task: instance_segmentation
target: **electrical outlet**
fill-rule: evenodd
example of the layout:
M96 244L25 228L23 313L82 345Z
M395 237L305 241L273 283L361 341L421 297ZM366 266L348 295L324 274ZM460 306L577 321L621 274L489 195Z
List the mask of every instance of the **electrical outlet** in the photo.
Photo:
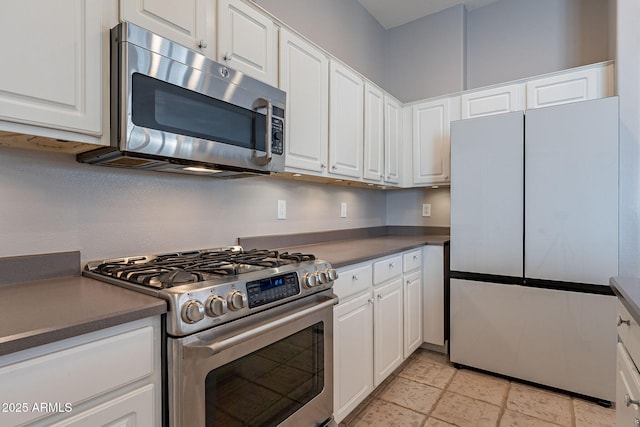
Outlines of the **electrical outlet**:
M423 204L422 207L422 216L425 217L430 217L431 215L431 204Z
M346 218L347 216L347 203L345 202L341 202L340 207L340 217L342 218Z
M286 200L278 200L277 211L277 218L278 220L282 220L286 219Z

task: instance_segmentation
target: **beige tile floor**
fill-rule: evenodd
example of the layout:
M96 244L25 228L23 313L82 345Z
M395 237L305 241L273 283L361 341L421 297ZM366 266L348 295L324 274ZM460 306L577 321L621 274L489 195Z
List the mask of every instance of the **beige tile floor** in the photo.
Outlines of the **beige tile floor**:
M456 369L449 361L447 355L419 349L341 423L340 427L390 426L405 427L447 427L451 426L472 427L495 426L540 427L555 426L578 427L615 427L615 411L582 399L466 369Z

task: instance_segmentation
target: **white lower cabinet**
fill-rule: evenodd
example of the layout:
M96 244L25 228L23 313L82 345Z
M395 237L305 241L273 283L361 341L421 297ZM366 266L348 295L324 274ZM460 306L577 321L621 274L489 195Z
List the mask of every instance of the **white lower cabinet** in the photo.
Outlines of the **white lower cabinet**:
M423 339L425 343L441 346L445 346L445 316L444 273L445 269L444 262L444 246L436 245L428 245L423 248L423 261L424 265L423 270L423 291L422 295L423 301L422 305Z
M422 271L416 271L403 277L404 308L404 352L403 354L405 359L411 355L423 342L422 325Z
M616 426L640 426L640 373L637 367L640 360L640 327L624 306L621 301L618 301L617 332L618 332L617 357L616 394Z
M373 391L373 301L370 291L355 298L339 304L334 311L334 416L337 422L341 421L360 403Z
M338 269L339 278L334 282L333 291L339 298L339 303L334 310L334 415L336 422L340 422L400 365L423 341L422 295L423 285L422 265L423 247Z
M160 426L161 419L160 319L156 317L129 323L0 357L0 401L9 406L0 413L0 425L74 426L116 425L129 427L140 426Z
M378 385L404 361L403 321L403 294L402 279L398 278L384 285L374 288L374 387Z

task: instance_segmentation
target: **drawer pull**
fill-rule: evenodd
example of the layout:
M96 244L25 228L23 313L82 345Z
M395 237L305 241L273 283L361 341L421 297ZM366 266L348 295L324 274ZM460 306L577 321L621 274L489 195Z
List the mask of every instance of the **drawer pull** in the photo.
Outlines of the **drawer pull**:
M359 274L355 274L352 276L352 280L354 281L358 281L359 279Z
M378 294L377 296L378 300L383 300L383 298L384 298L382 294Z
M625 394L624 404L628 407L632 404L637 405L635 406L640 406L640 401L635 399L633 399L628 395L630 394Z
M418 256L417 255L413 255L413 260L418 260Z
M623 320L621 316L618 316L617 319L617 326L621 326L623 324L627 324L625 325L630 326L630 320Z
M389 268L391 269L395 267L395 263L394 262L390 262L389 264Z
M374 303L373 299L369 298L368 301L368 303L372 305Z

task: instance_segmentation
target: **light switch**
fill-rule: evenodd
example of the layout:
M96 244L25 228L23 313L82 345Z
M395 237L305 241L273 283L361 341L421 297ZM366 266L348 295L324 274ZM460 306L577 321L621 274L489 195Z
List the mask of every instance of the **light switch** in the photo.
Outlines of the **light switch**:
M423 204L422 207L422 216L425 217L430 217L431 215L431 204Z

